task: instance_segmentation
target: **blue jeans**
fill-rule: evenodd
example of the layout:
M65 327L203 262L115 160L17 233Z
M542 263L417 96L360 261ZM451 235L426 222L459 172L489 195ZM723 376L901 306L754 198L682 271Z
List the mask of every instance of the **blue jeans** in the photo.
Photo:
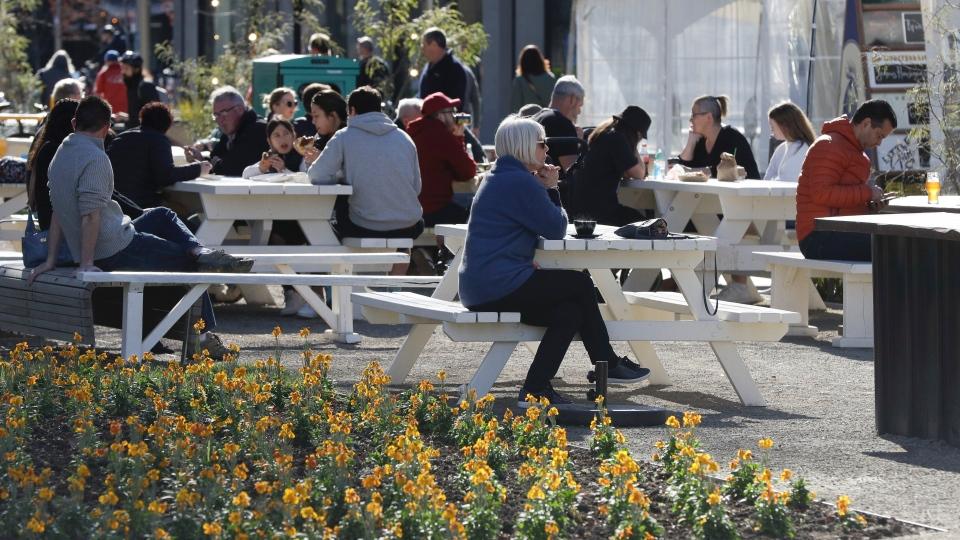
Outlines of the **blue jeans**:
M105 271L123 270L138 271L166 271L185 272L197 271L196 258L191 251L203 246L200 242L171 209L163 207L149 208L139 217L131 222L136 232L128 246L114 255L95 261L96 266ZM216 325L212 302L208 294L204 293L201 297L202 305L201 310L206 330L212 330Z

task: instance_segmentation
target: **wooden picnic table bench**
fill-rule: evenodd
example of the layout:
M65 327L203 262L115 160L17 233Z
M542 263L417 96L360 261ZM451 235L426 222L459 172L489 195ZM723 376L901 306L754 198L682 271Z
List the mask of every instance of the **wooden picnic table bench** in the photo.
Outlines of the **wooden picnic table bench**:
M651 370L651 384L669 384L670 380L651 342L658 341L700 341L709 343L742 402L747 405L764 405L764 400L737 351L736 341L777 341L785 334L788 325L799 320L798 314L763 307L722 304L722 310L716 314L709 313L702 298L704 291L695 269L703 262L703 252L716 249L716 240L708 237L656 241L624 239L611 235L612 228L598 226L599 238L592 240L569 238L561 240L541 239L535 260L543 268L588 269L606 303L600 306L611 340L628 342L638 362ZM521 324L518 313L507 312L475 313L454 301L459 283L458 270L462 257L466 225L437 225L436 232L444 236L456 257L431 297L395 292L353 293L354 303L362 306L364 316L372 322L390 324L408 323L413 325L406 340L386 372L396 384L404 382L438 324L451 340L490 343L489 347L479 367L463 390L475 389L480 395L488 392L517 344L539 342L545 329ZM610 268L670 268L683 293L680 297L676 293L626 294L613 276Z
M872 348L874 344L873 301L873 275L871 262L806 259L801 252L756 252L756 256L770 265L772 278L771 295L771 307L798 312L801 319L789 327L788 335L816 335L818 328L809 324L811 277L841 278L843 282L843 325L841 335L831 340L835 347L853 347Z

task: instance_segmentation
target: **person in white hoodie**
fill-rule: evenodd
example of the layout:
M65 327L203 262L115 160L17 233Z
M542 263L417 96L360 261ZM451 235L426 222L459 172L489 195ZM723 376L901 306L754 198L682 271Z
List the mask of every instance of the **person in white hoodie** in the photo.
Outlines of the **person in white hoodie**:
M348 115L347 127L336 132L307 172L311 182L316 185L331 185L340 182L354 187L346 208L337 210L335 230L340 237L417 238L423 231L422 209L418 197L422 185L416 148L410 137L396 126L394 122L381 111L381 94L371 87L365 86L352 91L347 99Z
M798 106L790 102L783 102L770 109L768 116L772 136L779 141L784 141L775 149L763 179L770 180L797 181L808 149L815 139L813 128L808 118Z

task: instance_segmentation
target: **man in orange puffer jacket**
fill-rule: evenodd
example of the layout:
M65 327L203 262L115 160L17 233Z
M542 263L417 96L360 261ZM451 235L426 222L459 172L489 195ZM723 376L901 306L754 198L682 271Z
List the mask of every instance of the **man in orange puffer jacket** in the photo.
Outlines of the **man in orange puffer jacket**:
M860 106L851 120L844 116L824 123L821 134L809 148L802 166L797 189L797 216L796 229L801 251L806 258L871 261L871 238L865 234L814 230L814 219L822 217L865 214L871 201L879 203L884 193L878 186L867 184L870 174L870 160L864 151L877 147L897 126L896 115L890 104L882 100L869 100Z

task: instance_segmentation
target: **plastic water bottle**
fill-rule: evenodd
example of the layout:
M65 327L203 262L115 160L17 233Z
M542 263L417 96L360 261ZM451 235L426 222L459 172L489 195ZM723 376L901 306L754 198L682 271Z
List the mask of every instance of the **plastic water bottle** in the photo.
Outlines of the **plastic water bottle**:
M642 161L643 161L645 165L649 166L650 162L650 157L648 151L648 146L646 140L643 140L641 144L640 157Z
M654 165L654 171L653 178L660 179L664 177L666 172L666 164L665 157L663 153L662 149L658 148L655 156Z

